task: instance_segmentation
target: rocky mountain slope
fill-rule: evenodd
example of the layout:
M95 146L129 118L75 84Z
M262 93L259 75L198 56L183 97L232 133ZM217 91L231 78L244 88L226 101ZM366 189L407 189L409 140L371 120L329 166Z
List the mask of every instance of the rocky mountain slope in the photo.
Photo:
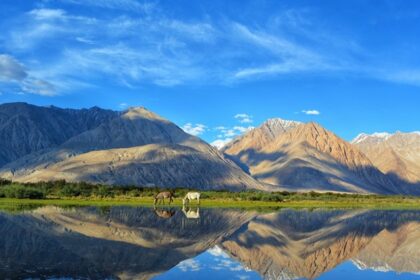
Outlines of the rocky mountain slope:
M260 150L272 141L278 136L283 133L301 124L300 122L294 121L285 120L278 118L274 118L268 120L258 127L251 130L227 144L221 150L227 154L232 155L238 158L243 162L246 162L250 158L254 158L256 155L256 151Z
M260 183L244 172L235 164L214 148L198 138L186 133L176 125L141 107L130 109L116 117L102 123L93 129L87 130L69 139L57 147L32 153L4 166L0 171L0 177L18 181L34 181L64 179L70 181L86 181L94 183L141 185L145 186L176 187L180 186L203 189L227 188L236 190L249 188L264 189L264 185Z
M0 233L5 237L0 240L0 274L7 279L30 279L42 277L48 279L54 278L91 279L151 279L155 276L170 269L182 261L195 256L210 248L234 232L244 223L253 217L252 213L230 210L200 209L204 219L189 221L181 211L173 209L174 215L169 219L160 218L151 208L113 207L104 212L97 208L77 208L65 210L50 206L20 215L10 215L0 212Z
M355 138L352 142L355 145L364 153L368 156L371 161L384 173L389 175L398 181L404 181L410 184L420 184L420 132L406 133L398 132L394 134L384 133L377 133L370 135L362 134Z
M420 222L411 222L402 225L394 230L385 229L375 236L371 241L352 261L361 269L371 269L377 271L395 271L400 273L407 272L418 274L420 274L420 240Z
M116 117L120 113L95 107L88 109L75 110L73 109L62 109L55 107L41 107L23 103L9 103L0 105L0 167L5 164L30 153L58 146L67 140L83 132L94 128L107 121Z
M328 211L318 210L309 212L284 210L276 213L260 215L250 221L221 244L221 248L250 268L257 271L266 279L315 279L348 259L352 259L360 265L364 263L364 268L375 269L381 264L390 270L417 273L420 268L418 257L419 240L416 230L420 224L419 214L415 211L400 212L396 211Z
M248 133L225 147L222 151L248 167L250 174L259 180L274 185L279 185L294 190L308 190L388 194L393 193L402 193L406 191L398 188L389 179L375 167L367 157L354 146L315 123L295 124L287 129L281 130L274 134L265 129L267 122L260 127Z

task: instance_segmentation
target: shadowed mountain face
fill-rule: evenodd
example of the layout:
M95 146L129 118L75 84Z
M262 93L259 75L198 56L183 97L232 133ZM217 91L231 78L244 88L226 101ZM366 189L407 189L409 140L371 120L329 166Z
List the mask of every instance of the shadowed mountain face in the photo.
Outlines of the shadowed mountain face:
M3 236L8 236L0 241L0 274L4 277L13 279L42 276L47 277L62 277L102 279L107 277L125 279L148 279L169 269L185 259L193 257L218 243L222 238L231 234L245 222L251 218L254 214L235 211L202 210L200 220L188 220L179 209L174 209L174 215L163 219L154 209L121 207L107 209L89 208L70 210L64 210L53 207L45 207L26 214L10 216L6 214L0 214L0 231Z
M386 194L405 193L405 189L400 188L391 180L377 169L366 156L355 147L319 125L314 123L295 124L287 129L279 130L274 134L264 128L267 124L250 132L228 145L223 151L248 167L251 175L261 181L269 184L276 185L293 190L308 190Z
M420 193L420 163L420 132L406 133L398 132L394 134L376 134L370 135L362 134L352 141L362 152L366 154L373 163L384 173L388 175L398 184L405 184L407 189L416 190Z
M62 109L55 107L40 107L23 103L10 103L0 105L0 167L5 164L30 153L58 146L73 137L85 131L95 128L100 124L116 117L120 113L102 109L96 107L89 109L76 110L70 109Z
M257 271L266 279L287 279L304 278L313 279L332 269L344 261L351 259L366 268L379 270L379 264L393 271L419 273L420 269L420 212L382 211L316 211L312 212L287 210L279 213L261 215L253 219L222 243L221 247L248 267Z
M62 179L69 181L85 181L95 183L168 187L187 187L205 189L213 189L220 188L240 190L249 188L262 189L266 187L255 180L217 150L198 138L186 133L176 125L149 111L144 108L130 108L129 110L91 129L74 136L55 148L47 149L30 154L4 166L0 171L0 176L9 179L28 182Z
M148 279L159 274L163 274L184 260L192 258L211 248L217 246L247 267L256 271L265 279L286 279L303 278L313 279L334 268L344 261L350 260L362 269L420 273L420 211L328 211L324 210L306 211L285 210L268 214L221 209L200 209L198 218L190 219L178 208L167 209L135 208L127 207L62 209L50 206L19 214L0 213L0 232L3 237L0 241L0 274L5 278L50 277L62 277L100 279L106 278L129 279Z

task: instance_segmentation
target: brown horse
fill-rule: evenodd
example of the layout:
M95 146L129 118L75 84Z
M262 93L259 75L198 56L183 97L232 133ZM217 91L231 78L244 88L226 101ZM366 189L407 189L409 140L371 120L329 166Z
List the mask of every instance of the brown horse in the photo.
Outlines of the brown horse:
M154 208L154 212L158 217L166 219L170 218L175 214L175 210L171 209L159 209L155 207Z
M156 195L154 199L154 204L155 206L158 202L160 204L161 202L165 203L165 198L168 198L169 200L169 205L173 202L173 198L174 196L171 192L167 191L163 192L161 192Z

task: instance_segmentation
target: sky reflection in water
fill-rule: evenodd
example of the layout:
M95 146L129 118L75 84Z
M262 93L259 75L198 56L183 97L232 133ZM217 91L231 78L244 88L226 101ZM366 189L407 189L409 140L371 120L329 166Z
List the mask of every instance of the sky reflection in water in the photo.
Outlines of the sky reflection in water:
M0 210L0 278L18 279L37 278L47 279L65 277L71 279L280 279L420 279L420 211L340 210L284 210L266 213L231 209L199 209L123 207L88 207L63 209L52 205L28 211L11 213Z

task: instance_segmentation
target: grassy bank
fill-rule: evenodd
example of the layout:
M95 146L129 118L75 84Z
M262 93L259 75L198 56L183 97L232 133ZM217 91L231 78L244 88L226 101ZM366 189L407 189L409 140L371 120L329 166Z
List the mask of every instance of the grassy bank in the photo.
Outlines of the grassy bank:
M210 198L202 200L201 207L234 208L254 209L257 208L329 208L352 209L360 208L369 209L420 209L420 199L416 198L404 198L388 197L390 198L364 199L338 199L324 200L316 199L286 200L281 202L259 201L242 200L234 199ZM4 198L0 199L0 208L19 206L42 206L46 205L67 206L142 206L150 207L153 206L153 197L147 197L137 198L117 197L115 198L77 198L43 199L26 199ZM176 199L171 205L181 207L182 203L181 199ZM191 203L191 206L196 206L196 203Z
M155 188L145 188L133 186L117 186L95 185L84 183L68 183L64 181L44 182L33 184L21 184L2 180L0 184L0 208L16 207L48 205L67 206L114 206L118 205L137 206L153 206L153 195L163 190ZM201 207L211 207L258 208L357 208L380 209L420 209L420 197L400 196L387 196L352 194L324 193L310 192L306 193L286 192L280 192L268 193L256 191L235 192L221 191L201 191L202 200ZM171 189L176 197L173 205L182 206L181 198L190 190L183 188Z

